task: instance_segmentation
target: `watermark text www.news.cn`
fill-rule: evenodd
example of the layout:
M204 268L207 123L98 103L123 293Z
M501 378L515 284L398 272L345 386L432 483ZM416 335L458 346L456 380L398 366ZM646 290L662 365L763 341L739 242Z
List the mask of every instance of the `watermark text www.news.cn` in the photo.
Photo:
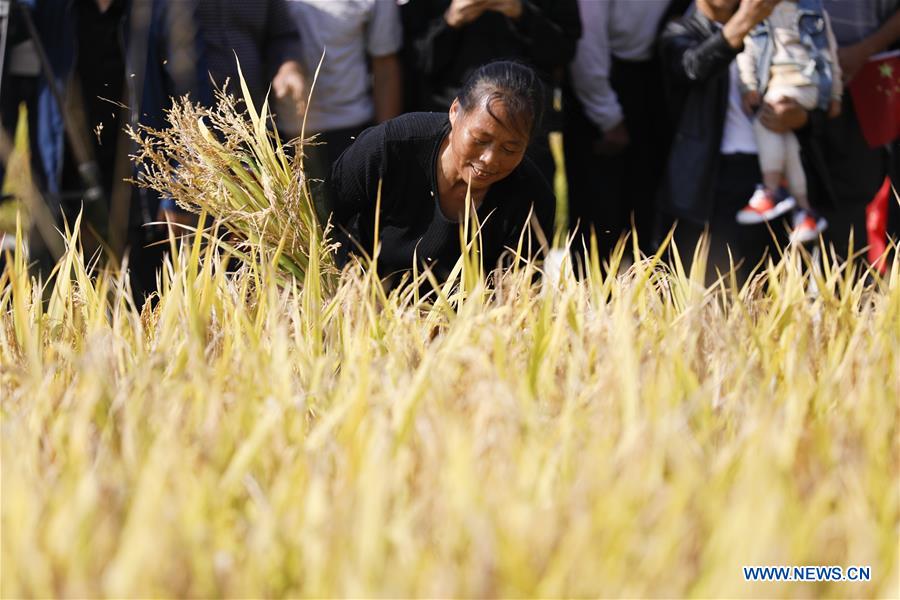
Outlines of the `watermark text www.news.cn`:
M871 566L852 566L844 567L832 565L811 565L809 566L743 566L743 573L745 581L792 581L799 582L808 581L812 582L827 581L856 581L863 582L871 580Z

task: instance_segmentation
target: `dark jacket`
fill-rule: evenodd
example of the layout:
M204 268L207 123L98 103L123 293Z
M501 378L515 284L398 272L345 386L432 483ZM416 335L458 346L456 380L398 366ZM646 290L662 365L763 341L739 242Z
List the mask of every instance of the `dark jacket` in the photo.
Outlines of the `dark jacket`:
M659 42L669 109L676 126L676 133L663 186L665 209L673 216L699 223L707 221L712 212L715 180L718 169L721 144L728 105L729 83L729 67L739 52L728 44L721 32L720 27L698 11L693 15L671 22L664 30Z
M418 94L412 100L414 110L447 110L464 82L475 69L492 60L507 59L522 60L537 70L545 82L549 82L555 70L564 68L574 58L577 42L581 35L581 23L576 0L523 0L523 15L514 21L497 12L487 11L474 21L458 29L451 28L443 18L452 0L414 0L401 7L406 41L405 55L408 68L412 70L418 87Z
M299 60L302 55L298 30L284 0L197 0L199 27L204 36L207 60L212 78L218 86L224 86L226 79L230 79L229 92L240 95L236 57L240 62L241 69L257 109L261 107L271 82L281 65L288 60Z
M195 101L212 102L205 71L201 46L196 44L196 39L172 34L171 24L183 21L166 0L134 0L128 3L120 27L120 36L126 68L126 87L129 100L130 122L157 128L165 125L164 110L170 106L171 98L190 92ZM45 77L40 78L36 107L28 107L37 113L37 126L30 132L32 149L35 154L33 165L35 179L53 203L60 192L66 137L62 108L57 103ZM64 91L69 89L69 81L73 74L78 53L76 27L75 0L35 0L33 13L35 23L48 57L57 86ZM180 0L176 3L179 10L190 10L191 2ZM155 207L143 206L143 213L155 218ZM148 200L147 192L141 191L141 199Z

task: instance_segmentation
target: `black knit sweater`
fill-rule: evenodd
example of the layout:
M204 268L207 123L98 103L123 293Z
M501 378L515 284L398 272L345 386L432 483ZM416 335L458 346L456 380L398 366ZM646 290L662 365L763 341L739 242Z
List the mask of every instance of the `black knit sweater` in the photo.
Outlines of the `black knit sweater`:
M364 131L336 162L333 168L331 182L334 192L334 220L337 228L350 236L340 240L351 253L360 249L371 255L375 237L375 211L380 180L382 181L381 194L379 274L384 277L412 269L414 256L420 267L430 267L439 280L444 281L461 255L460 223L447 219L439 207L437 169L440 147L450 128L447 113L410 113ZM527 156L515 171L503 180L492 185L477 212L482 225L483 264L488 271L496 266L507 248L515 248L532 206L542 228L548 237L552 236L555 200L549 185Z

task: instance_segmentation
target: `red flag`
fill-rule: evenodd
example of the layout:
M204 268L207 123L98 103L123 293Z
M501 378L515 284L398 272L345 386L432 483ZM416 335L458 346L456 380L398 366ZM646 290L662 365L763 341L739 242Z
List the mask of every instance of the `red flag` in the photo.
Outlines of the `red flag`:
M849 84L859 122L866 141L873 148L881 147L900 137L900 51L874 55L864 66Z
M886 232L888 216L888 203L896 200L893 195L893 190L890 178L885 178L884 184L866 210L866 221L869 245L868 260L873 265L884 275L888 266L885 260L885 252L887 248L887 237Z

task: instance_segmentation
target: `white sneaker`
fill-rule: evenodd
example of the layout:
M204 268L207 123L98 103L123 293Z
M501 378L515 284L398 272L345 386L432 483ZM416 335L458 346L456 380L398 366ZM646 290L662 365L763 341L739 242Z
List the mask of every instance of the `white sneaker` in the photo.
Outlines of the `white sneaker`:
M815 241L824 230L828 228L828 223L826 219L813 213L804 210L800 210L795 213L793 221L793 228L790 237L791 244L803 244Z
M792 196L773 193L767 190L762 185L758 185L753 195L746 206L737 213L736 219L739 224L750 225L763 223L778 218L793 209L796 205L796 201Z

